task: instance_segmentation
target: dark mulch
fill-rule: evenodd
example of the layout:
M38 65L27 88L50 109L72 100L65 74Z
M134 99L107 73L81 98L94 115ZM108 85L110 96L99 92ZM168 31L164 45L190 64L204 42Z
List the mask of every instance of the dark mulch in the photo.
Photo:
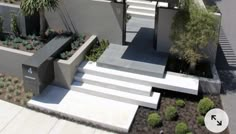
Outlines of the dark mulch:
M193 133L194 134L214 134L207 130L205 126L200 126L196 123L196 119L199 114L198 115L197 109L197 105L199 101L199 100L203 98L203 96L197 96L189 95L181 93L169 92L163 92L162 91L160 104L157 110L141 107L139 108L130 131L131 134L159 134L160 130L164 130L164 134L174 134L176 124L181 121L183 121L187 123L189 127L189 128ZM178 112L178 119L175 121L168 121L164 119L164 111L166 107L171 105L175 106L175 102L177 98L178 100L179 98L184 100L186 104L184 108L177 108ZM163 121L162 122L162 126L156 127L157 128L152 128L148 126L147 121L148 114L152 113L155 112L159 113ZM207 97L211 98L214 102L217 108L222 108L221 100L219 95L215 96L207 95ZM228 130L227 130L220 134L229 134Z

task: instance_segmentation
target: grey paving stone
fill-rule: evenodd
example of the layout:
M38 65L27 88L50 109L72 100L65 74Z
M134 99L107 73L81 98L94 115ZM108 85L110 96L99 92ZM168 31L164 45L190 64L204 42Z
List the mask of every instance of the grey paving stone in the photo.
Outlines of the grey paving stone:
M20 113L23 108L19 106L13 104L0 100L0 132L7 126L10 121L12 121L17 114Z

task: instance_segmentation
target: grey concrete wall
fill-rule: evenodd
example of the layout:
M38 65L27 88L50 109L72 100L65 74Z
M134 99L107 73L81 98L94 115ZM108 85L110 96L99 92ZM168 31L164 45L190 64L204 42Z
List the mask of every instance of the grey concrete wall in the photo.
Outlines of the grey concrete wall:
M177 11L177 10L165 8L159 8L157 9L158 15L157 30L157 47L156 47L158 52L165 52L169 53L169 50L172 44L172 42L170 38L171 29L172 21L173 23L173 18L175 15Z
M20 10L20 6L19 5L15 5L11 4L0 3L0 14L3 18L4 21L3 26L3 31L6 32L11 32L11 27L10 29L11 21L11 13L13 13L17 15L17 21L19 29L23 35L27 35L26 34L25 17L22 14Z
M73 81L74 76L77 70L78 65L83 61L86 54L95 43L97 43L98 40L96 36L94 35L93 35L78 49L74 55L67 60L58 60L54 61L54 65L55 77L54 84L65 88L70 88L70 86Z
M3 47L0 46L0 72L3 73L19 77L20 78L22 78L22 63L24 63L27 59L33 55L33 53L26 52L9 48Z
M171 30L171 26L173 21L173 17L174 17L177 11L178 10L166 8L160 7L162 8L158 8L158 14L157 39L157 51L160 52L166 52L168 53L170 48L173 44L170 38ZM206 48L202 50L207 54L209 62L210 61L213 65L215 62L217 49L217 45L212 43ZM218 19L219 23L220 24L221 20L221 15L219 14L215 14ZM219 26L216 30L219 31L220 27L220 25ZM218 43L218 40L217 41Z
M47 20L50 27L57 30L64 29L62 30L67 30L76 31L80 33L93 34L97 35L100 38L108 39L110 42L118 44L122 44L123 19L123 4L115 3L108 1L104 2L104 1L82 0L61 0L59 8L54 12L47 12L46 15Z
M213 78L212 79L200 77L199 80L200 80L199 85L200 83L200 93L207 94L220 94L221 92L221 81L220 79L217 71L215 65L213 65L211 70L213 75Z

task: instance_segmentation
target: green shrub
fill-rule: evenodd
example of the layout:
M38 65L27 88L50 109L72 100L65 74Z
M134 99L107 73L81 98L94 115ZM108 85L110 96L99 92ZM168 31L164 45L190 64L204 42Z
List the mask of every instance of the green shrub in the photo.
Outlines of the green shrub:
M29 45L26 45L26 49L29 50L33 50L34 49L32 45L31 44L27 44Z
M198 102L198 107L197 108L199 113L203 115L204 115L210 110L213 108L214 108L215 105L213 101L210 99L206 97L202 99L201 99L199 103Z
M28 41L24 40L25 41L22 41L23 46L27 46L29 44Z
M192 132L188 132L185 134L194 134Z
M204 120L204 116L198 116L197 119L197 124L203 126L205 125Z
M147 121L149 126L154 127L160 125L161 125L161 118L159 114L157 113L152 113L148 115L148 117Z
M108 47L109 43L108 41L102 40L101 42L93 46L90 51L89 51L85 57L85 59L89 61L94 61L95 63L98 59L103 53L106 49Z
M180 123L178 123L175 128L175 134L184 134L188 133L189 129L188 131L188 127L186 123L182 122Z
M172 120L176 119L177 115L177 111L175 107L173 106L169 106L165 109L165 113L163 114L165 114L165 118L168 120Z
M177 99L179 100L176 100L175 104L176 102L176 106L180 107L184 107L185 105L185 101L181 99Z
M22 43L24 41L19 37L18 37L14 39L13 42L14 43Z
M15 43L13 43L12 46L14 49L19 49L20 48L19 44Z
M10 44L9 40L6 40L2 42L4 46L8 46Z
M15 88L14 87L10 85L10 86L7 87L7 91L10 93L14 92Z
M4 82L2 81L0 81L0 88L4 88Z

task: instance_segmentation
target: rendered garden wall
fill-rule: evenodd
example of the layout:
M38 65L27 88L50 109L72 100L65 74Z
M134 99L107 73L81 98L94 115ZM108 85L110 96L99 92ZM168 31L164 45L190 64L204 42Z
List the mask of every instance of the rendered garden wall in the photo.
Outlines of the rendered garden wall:
M74 53L74 55L67 60L60 60L54 61L54 67L55 77L54 84L61 86L65 88L70 88L70 86L73 81L74 76L77 70L78 65L84 60L85 55L90 48L98 41L97 37L94 35L93 35Z
M22 63L24 63L27 59L33 55L33 53L26 52L14 49L3 47L0 46L0 72L19 77L20 78L22 78Z
M51 28L58 30L62 29L72 31L74 32L77 31L80 33L90 34L91 33L97 35L99 39L100 38L106 39L113 43L120 44L122 44L123 24L123 7L124 5L119 3L115 3L108 0L101 0L97 1L93 0L61 0L60 5L56 12L48 12L46 15L47 21Z

